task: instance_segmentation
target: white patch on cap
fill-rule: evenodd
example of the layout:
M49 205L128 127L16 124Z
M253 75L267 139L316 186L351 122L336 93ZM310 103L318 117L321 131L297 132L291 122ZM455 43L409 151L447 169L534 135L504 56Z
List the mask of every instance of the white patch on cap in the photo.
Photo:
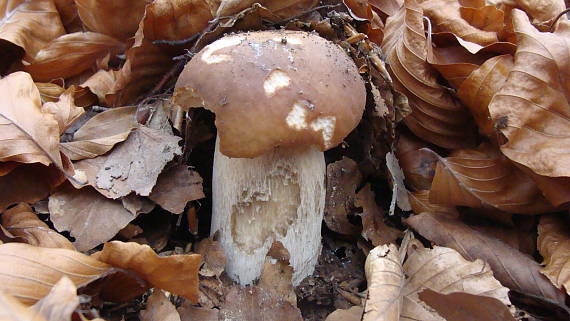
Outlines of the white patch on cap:
M239 44L244 40L244 36L234 36L232 37L228 37L220 39L205 47L205 51L203 53L201 57L202 61L206 62L208 64L214 64L226 61L230 61L232 59L231 56L222 54L214 55L215 52L224 48L235 46Z
M298 102L293 105L293 107L289 113L286 118L286 122L288 126L296 130L301 130L307 128L306 115L307 117L307 111L301 103Z
M294 37L290 37L285 36L281 37L277 37L273 38L273 41L278 42L289 44L297 45L301 45L302 43L301 39Z
M263 85L266 95L270 96L274 94L277 90L289 86L291 79L286 73L278 69L275 69L267 76L265 80Z
M327 116L323 117L319 117L311 122L310 126L313 131L321 131L323 139L324 147L328 148L331 142L334 132L336 120L335 116Z

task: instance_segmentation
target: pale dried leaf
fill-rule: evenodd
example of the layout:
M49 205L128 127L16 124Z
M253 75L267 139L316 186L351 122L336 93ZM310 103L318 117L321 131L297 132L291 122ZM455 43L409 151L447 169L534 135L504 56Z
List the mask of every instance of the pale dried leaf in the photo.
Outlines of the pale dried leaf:
M42 111L50 113L54 115L59 127L59 135L63 134L69 127L75 121L84 113L84 108L76 106L74 98L72 92L67 91L62 94L57 102L50 102L44 103L42 107Z
M30 308L46 319L46 321L71 321L72 317L72 314L79 305L79 298L77 295L77 289L73 282L66 276L63 276L52 288L49 293Z
M401 235L401 231L387 225L384 221L385 214L383 210L376 204L374 192L371 189L370 184L366 184L357 194L356 197L355 206L363 207L361 215L363 228L362 235L365 239L370 241L375 246L385 244L394 243Z
M31 310L11 295L7 294L0 290L0 320L5 321L48 321L41 316Z
M328 315L325 321L360 321L362 318L363 312L363 308L360 306L354 306L348 309L338 309Z
M188 166L184 165L178 165L167 169L160 174L155 185L150 193L149 198L166 210L172 213L179 214L183 212L186 205L189 201L200 199L205 197L202 187L202 179L196 171L190 170Z
M2 140L0 147L0 161L15 161L25 163L34 163L38 162L47 165L53 163L59 168L63 167L58 147L59 141L59 127L54 115L46 111L42 111L40 94L29 74L22 72L15 72L5 77L0 80L0 94L6 102L0 105L0 136Z
M72 142L61 143L60 146L63 152L72 160L79 160L87 158L93 158L104 154L113 148L116 144L125 140L129 135L132 130L137 124L135 117L136 107L121 107L108 110L96 115L90 119L78 130L74 134Z
M158 256L149 246L130 242L127 243L116 241L105 243L102 251L95 256L101 261L116 267L131 270L135 272L150 283L154 287L179 295L196 303L198 296L198 272L201 262L201 256L196 254L174 255L162 257Z
M78 190L68 185L50 196L49 201L50 218L55 227L58 231L68 231L75 239L74 245L78 250L83 251L91 249L113 237L130 222L137 217L123 207L120 201L108 199L91 188L87 187Z
M501 90L494 96L489 105L489 111L496 125L509 141L501 146L501 151L512 160L529 168L539 175L557 177L570 177L570 159L567 152L570 145L570 105L567 98L570 94L570 82L564 80L570 77L570 60L567 55L570 50L570 21L561 21L554 33L542 33L535 29L530 23L525 13L515 8L513 12L513 23L518 45L513 68Z
M570 269L568 268L570 260L570 231L567 227L567 222L558 216L551 215L541 217L538 227L538 238L537 245L540 253L544 259L543 264L546 266L541 271L554 285L561 289L565 289L567 293L570 291Z
M164 292L158 289L155 289L151 296L148 298L146 308L139 312L140 320L143 321L179 321L181 320L180 316L175 307L170 301L167 297Z
M7 210L2 213L1 218L2 226L14 236L23 238L28 244L41 247L60 248L75 250L75 248L68 239L49 228L47 224L40 220L29 205L25 203L21 203Z
M392 152L386 153L386 166L390 175L392 187L392 198L389 211L389 215L394 215L395 208L396 204L401 210L406 211L410 211L411 207L408 198L408 192L405 186L404 181L405 177L396 157Z
M34 55L29 65L25 66L24 70L30 73L35 81L48 81L58 78L67 78L80 74L91 67L95 66L97 60L102 58L107 55L115 55L123 51L125 46L122 42L104 34L91 32L77 32L63 35L52 41Z

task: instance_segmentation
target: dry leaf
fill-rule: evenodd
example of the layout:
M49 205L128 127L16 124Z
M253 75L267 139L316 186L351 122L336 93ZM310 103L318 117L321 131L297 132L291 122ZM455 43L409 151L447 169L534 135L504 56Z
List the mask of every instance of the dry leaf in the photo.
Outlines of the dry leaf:
M49 228L47 224L40 220L29 205L25 203L21 203L7 210L2 213L1 218L2 226L12 234L17 237L21 237L28 244L41 247L60 248L75 250L75 248L68 239Z
M214 12L216 17L226 17L234 15L245 9L251 7L254 3L258 3L267 9L278 18L282 20L296 16L308 10L317 4L318 0L221 0L219 6Z
M391 152L386 154L386 166L390 175L392 187L392 197L389 212L390 215L394 215L396 204L402 211L411 211L411 206L408 199L408 192L405 186L404 181L404 174L401 169L398 160L395 155Z
M101 105L109 106L106 99L106 95L111 92L116 81L119 71L111 70L104 70L100 69L81 84L81 86L87 88L96 95Z
M523 9L529 16L533 17L533 23L538 24L552 21L555 17L563 11L566 7L564 0L491 0L490 3L494 5L501 5L510 9L509 7L517 7ZM561 20L566 20L563 16Z
M505 83L489 104L489 110L496 127L506 136L508 142L501 146L501 151L512 160L529 168L539 175L557 177L570 177L570 160L567 152L570 140L566 133L570 132L570 106L567 98L570 94L569 82L564 80L570 77L570 60L567 55L570 50L570 21L561 21L554 33L543 33L536 30L530 23L525 13L517 9L513 10L513 21L518 46L513 67Z
M42 248L20 243L9 243L0 245L0 290L15 297L23 303L29 305L33 304L48 294L52 288L62 277L66 276L78 287L88 284L111 272L111 266L78 252L66 249Z
M45 198L62 183L66 180L65 176L57 169L52 166L48 167L38 164L31 164L27 165L19 165L7 173L3 173L0 177L0 211L11 205L16 203L23 202L33 203Z
M219 242L214 240L211 238L205 238L199 242L196 246L196 253L201 255L204 263L200 270L200 274L204 276L214 276L219 277L224 270L226 263L226 259L224 251Z
M58 102L50 102L44 103L42 107L42 111L50 113L54 115L57 122L58 122L59 132L60 135L64 133L84 112L84 108L76 106L74 98L72 92L68 92L63 93L59 98Z
M49 293L30 308L31 309L44 317L48 321L71 321L73 312L79 307L79 298L77 295L77 289L73 282L66 276L63 276L52 288Z
M129 135L132 129L136 127L137 123L135 117L136 107L121 107L108 110L98 114L90 119L78 130L74 133L72 141L60 144L61 150L72 160L79 160L87 158L93 158L104 154L113 148L116 144L125 140Z
M0 105L0 136L2 140L0 147L0 161L15 161L25 163L34 163L38 162L47 165L53 163L59 168L63 168L58 146L59 142L59 129L58 124L53 114L42 110L40 94L29 74L22 72L15 72L5 77L0 80L0 94L6 102Z
M87 187L78 190L69 185L65 186L49 197L49 204L50 218L55 227L58 231L68 231L75 239L74 245L80 251L85 251L91 249L112 238L123 228L130 222L137 217L123 207L120 201L108 199L91 188Z
M155 207L157 205L145 197L138 196L134 193L130 194L121 198L121 202L124 208L126 209L134 215L150 213Z
M559 291L543 276L539 272L541 266L529 256L520 252L497 239L479 233L460 221L429 213L425 213L408 218L405 222L426 238L439 245L452 247L461 253L466 259L473 260L477 258L485 260L492 267L496 278L503 284L514 290L539 297L543 297L564 304L564 295Z
M155 289L151 296L148 298L147 302L146 309L139 311L140 321L180 321L181 318L175 307L169 300L163 291Z
M102 33L121 40L125 40L133 36L137 29L140 21L143 17L146 5L152 2L152 0L143 0L139 1L123 0L108 1L98 0L75 0L80 18L85 26L92 31Z
M515 319L505 304L497 299L490 297L459 292L451 293L446 295L427 289L426 289L419 293L419 298L447 320L448 321L466 321L470 320L477 321L515 321Z
M153 286L183 297L196 303L198 296L198 271L201 264L201 256L196 254L180 255L174 255L162 257L158 256L149 246L130 242L127 243L116 241L105 243L102 251L97 253L96 258L101 261L116 267L130 270L135 272Z
M467 206L477 208L496 208L507 212L533 215L548 212L554 211L553 207L544 197L533 181L515 166L490 144L482 144L476 149L455 150L446 158L439 158L429 197L432 203L456 206Z
M57 102L62 94L66 93L70 93L73 98L76 105L82 107L87 107L92 105L97 102L97 98L88 88L79 86L72 85L67 89L53 83L43 83L35 82L36 86L40 92L42 103L53 102Z
M360 306L354 306L349 309L338 309L328 315L325 321L360 321L362 318L363 312L363 308Z
M192 306L187 300L177 310L180 316L181 321L219 321L219 309L211 309L199 307Z
M359 234L360 230L358 226L350 222L348 217L353 211L354 204L356 197L355 192L362 179L362 176L359 170L356 162L349 158L343 157L342 159L331 164L327 165L327 173L326 196L324 218L327 227L336 232L347 235Z
M40 315L34 312L24 305L14 297L1 291L0 292L0 320L5 321L20 321L24 320L29 321L47 321Z
M257 287L270 293L275 297L283 300L289 302L292 306L296 306L297 300L292 282L293 268L289 263L290 257L288 250L284 247L282 243L278 241L274 241L265 258L264 265Z
M570 271L568 268L568 263L570 260L570 231L567 227L567 222L558 216L552 215L540 217L540 222L538 226L538 238L537 245L540 253L544 259L543 263L546 267L540 271L544 275L556 286L561 289L566 289L567 294L570 290Z
M403 8L394 15L388 18L384 32L385 34L382 44L382 50L386 53L395 89L407 96L413 112L404 119L407 126L419 137L427 141L443 147L450 148L465 147L474 144L474 127L467 109L463 106L442 86L437 82L438 72L427 63L427 40L424 34L423 12L420 6L413 0L406 0Z
M384 220L385 212L376 204L374 192L370 189L370 184L366 184L357 194L356 197L355 206L362 207L362 227L363 225L362 235L365 239L370 241L375 246L384 244L395 243L396 239L401 236L401 231L385 224Z
M435 173L435 169L438 158L433 154L420 149L428 147L428 144L410 135L401 134L398 140L395 153L405 177L405 181L412 190L429 190Z
M123 43L109 36L100 33L88 32L77 32L63 35L52 41L34 55L32 60L23 69L30 73L35 81L48 81L58 78L67 78L80 74L91 67L95 66L96 61L107 55L115 55L125 50Z
M409 198L412 210L415 214L420 214L424 212L428 212L437 213L438 215L442 215L447 216L451 218L456 218L460 216L459 212L455 206L436 204L430 202L429 198L430 190L420 190L422 191L413 192L409 194Z
M164 209L172 213L179 214L183 212L187 202L203 198L205 197L202 187L202 179L198 173L190 169L185 165L178 165L165 170L158 177L156 184L153 188L149 196L150 199L159 205Z
M384 321L399 320L404 302L402 300L402 291L406 283L405 276L398 249L395 244L385 244L376 247L368 254L365 265L366 277L368 281L368 298L364 307L364 321Z

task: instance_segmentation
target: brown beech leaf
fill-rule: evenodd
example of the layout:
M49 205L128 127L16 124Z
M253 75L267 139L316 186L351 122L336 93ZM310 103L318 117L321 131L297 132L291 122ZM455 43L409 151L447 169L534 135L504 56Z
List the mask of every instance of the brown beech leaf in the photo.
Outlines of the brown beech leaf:
M507 79L507 77L513 67L513 56L509 55L501 55L489 59L482 64L478 69L474 70L458 89L457 96L470 110L481 134L485 135L491 138L495 136L496 130L490 116L488 107L490 102L493 97L501 88Z
M384 221L385 213L377 204L375 200L375 193L370 189L370 184L366 184L357 194L356 197L355 206L362 207L363 211L360 215L362 219L362 227L363 225L362 236L369 241L375 246L391 243L395 243L396 239L401 236L402 232L399 230L389 226Z
M86 285L111 272L111 266L76 251L65 249L42 248L20 243L8 243L0 245L0 290L15 297L24 304L31 305L47 295L55 284L65 275L78 287Z
M502 7L509 11L513 6L524 10L527 14L533 18L533 23L538 24L547 22L549 23L566 8L564 0L490 0L488 2L494 5ZM565 20L565 18L561 16L561 20Z
M61 95L65 93L69 93L73 98L76 105L82 107L87 107L97 103L97 98L88 88L79 86L71 85L66 89L56 84L52 83L47 83L35 82L36 86L40 92L42 103L53 102L58 102Z
M354 306L348 309L338 309L328 315L325 321L358 321L362 320L363 312L363 307L359 306Z
M426 289L419 293L419 299L426 303L432 308L436 310L438 314L444 317L448 321L516 321L506 305L497 299L490 297L460 292L446 294L442 294L429 289Z
M204 276L214 276L219 277L224 270L227 261L225 255L224 251L219 242L214 240L211 238L205 238L199 242L196 246L196 253L201 255L204 262L203 266L200 270L200 274Z
M62 94L57 102L47 102L42 105L42 111L48 112L54 115L56 120L58 123L59 131L60 135L64 133L69 127L73 123L84 113L84 108L76 106L72 92L68 91Z
M3 210L10 205L21 202L33 203L45 198L62 183L66 180L65 176L56 168L52 166L48 167L38 164L22 165L16 167L7 173L0 174L0 210Z
M98 114L90 119L78 130L74 134L72 142L61 143L59 148L72 160L79 160L87 158L93 158L104 154L113 148L116 144L125 140L133 129L137 126L135 115L136 111L136 107L121 107L108 110Z
M185 301L177 310L179 314L182 321L219 321L219 310L214 308L214 309L199 307L194 306L187 301Z
M446 218L440 215L429 213L424 213L408 218L405 222L426 238L439 245L453 248L461 253L466 259L471 260L478 258L487 261L492 268L495 276L504 285L514 290L539 297L549 299L564 304L564 295L553 286L545 277L540 274L540 265L529 256L520 252L497 239L478 232L467 225L458 220Z
M77 295L77 289L75 285L67 276L63 276L52 288L49 293L30 308L46 319L46 321L71 321L73 313L80 303L79 298Z
M388 18L384 32L385 34L382 44L382 50L386 53L395 89L407 96L412 113L404 119L407 126L419 137L427 141L446 148L457 148L473 145L475 129L467 109L458 102L447 89L440 85L437 81L439 75L434 68L430 66L426 60L427 54L427 40L424 34L423 11L419 5L413 0L406 0L403 8L396 14Z
M168 0L156 0L146 6L144 18L141 20L136 40L140 42L143 38L147 40L181 40L189 38L204 29L212 18L210 8L205 0L184 0L180 1ZM134 46L141 45L136 41Z
M59 127L54 115L49 112L42 110L40 94L29 74L22 72L15 72L5 77L0 80L0 94L4 99L4 103L0 105L0 142L0 161L15 161L25 163L34 163L38 162L47 165L53 163L59 168L64 168L58 147L59 141Z
M4 1L1 7L0 14L0 39L10 42L24 49L26 54L26 60L35 56L36 53L54 39L66 33L62 24L57 10L52 0L38 0L34 1L18 0L13 1ZM2 55L2 60L10 58L3 56L9 52L4 51Z
M95 65L96 61L102 58L106 55L115 55L125 50L124 45L122 42L104 34L91 32L77 32L63 35L52 41L34 55L32 60L23 69L30 73L35 81L48 81L58 78L67 78L80 74L84 71Z
M0 292L0 320L5 321L20 321L24 320L35 321L47 321L40 315L31 310L26 306L12 296L1 291Z
M193 302L197 302L199 281L198 278L198 271L201 264L201 256L197 254L173 255L163 257L159 256L147 245L143 245L131 242L127 243L116 241L105 243L102 251L97 253L95 256L98 260L119 268L127 269L135 272L144 279L148 281L152 286L181 296Z
M101 105L109 106L106 99L107 94L111 93L114 85L117 80L118 75L120 71L112 70L103 70L99 70L82 83L81 86L87 88L96 95Z
M429 198L430 190L421 190L416 192L412 192L409 194L409 198L412 210L415 214L420 214L424 212L429 212L438 213L438 215L442 215L447 216L451 218L456 218L460 216L459 212L455 206L436 204L430 202Z
M217 1L220 5L216 8L213 7L216 17L225 17L234 15L245 9L250 8L254 3L258 3L270 11L274 15L281 20L293 17L302 13L315 6L319 2L316 0L223 0Z
M570 231L567 226L567 222L559 216L551 215L540 217L540 222L538 226L538 237L537 244L540 254L543 255L545 268L540 272L547 277L554 285L561 289L565 289L568 294L570 290L570 270L567 265L570 261Z
M147 299L146 309L140 311L139 315L141 321L155 321L159 320L166 321L179 321L181 320L180 316L175 307L170 301L163 291L155 289L151 296Z
M196 171L190 170L188 166L184 165L178 165L167 169L160 174L155 185L150 193L149 198L164 209L172 213L179 214L183 212L187 202L203 198L205 197L202 187L202 179Z
M443 204L457 206L467 206L477 208L495 208L507 212L531 215L554 211L553 207L544 197L533 181L515 166L490 144L482 144L476 149L455 150L447 158L441 158L436 167L436 171L430 192L430 201L437 204Z
M348 215L352 213L356 197L355 192L362 179L362 175L359 170L356 162L349 158L344 157L340 160L332 163L327 166L327 185L324 220L328 228L336 232L347 235L353 235L360 232L359 227L348 220Z
M402 0L392 0L388 1L382 0L368 0L369 4L376 10L382 13L387 16L391 16L397 13L403 5L404 1Z
M121 201L108 199L91 188L87 187L78 190L69 185L67 185L50 196L49 203L50 218L55 227L58 231L68 231L75 239L74 245L78 250L83 251L91 249L113 237L130 222L137 217L122 206Z
M438 158L432 153L422 150L422 148L427 148L429 145L413 136L405 134L400 134L396 147L395 153L405 177L406 184L413 190L430 190Z
M431 249L422 248L421 244L408 249L407 258L403 266L401 262L405 253L400 252L394 244L378 246L370 252L367 258L365 266L369 289L363 320L368 321L384 320L388 321L397 320L406 320L441 321L445 320L421 303L418 293L425 289L429 289L445 294L456 292L463 292L497 299L504 304L510 304L508 296L508 289L502 286L494 277L489 265L482 260L468 261L453 249L444 247L435 247Z
M98 0L75 0L80 18L85 26L92 31L108 35L121 40L125 40L130 37L134 36L140 22L143 17L146 5L152 2L152 0L143 0L139 1L123 0L108 1Z
M60 248L75 250L75 248L68 239L49 228L47 224L40 220L29 205L25 203L21 203L5 211L0 216L3 227L16 237L21 237L28 244L41 247Z
M513 12L513 23L518 45L513 68L501 90L494 96L489 105L489 110L496 127L505 135L508 141L501 146L501 151L512 160L529 168L539 175L557 177L570 177L570 159L567 152L570 141L570 107L568 99L570 95L570 82L564 80L570 76L570 60L567 55L570 50L570 21L561 21L554 33L542 33L535 29L530 23L525 13L515 8Z

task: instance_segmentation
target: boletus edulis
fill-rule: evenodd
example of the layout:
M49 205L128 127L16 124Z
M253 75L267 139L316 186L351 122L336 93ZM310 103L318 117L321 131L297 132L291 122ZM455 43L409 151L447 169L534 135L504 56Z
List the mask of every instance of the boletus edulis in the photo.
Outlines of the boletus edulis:
M249 284L259 277L266 254L274 241L280 241L289 252L291 265L294 269L293 283L297 284L313 272L321 247L321 226L325 202L325 176L326 168L323 151L336 146L357 126L363 113L366 99L365 85L354 63L341 47L312 33L279 30L255 32L228 35L206 46L188 62L178 79L173 99L174 103L184 108L203 107L215 113L217 134L212 183L213 207L211 233L219 231L220 241L227 257L226 273L240 284Z

